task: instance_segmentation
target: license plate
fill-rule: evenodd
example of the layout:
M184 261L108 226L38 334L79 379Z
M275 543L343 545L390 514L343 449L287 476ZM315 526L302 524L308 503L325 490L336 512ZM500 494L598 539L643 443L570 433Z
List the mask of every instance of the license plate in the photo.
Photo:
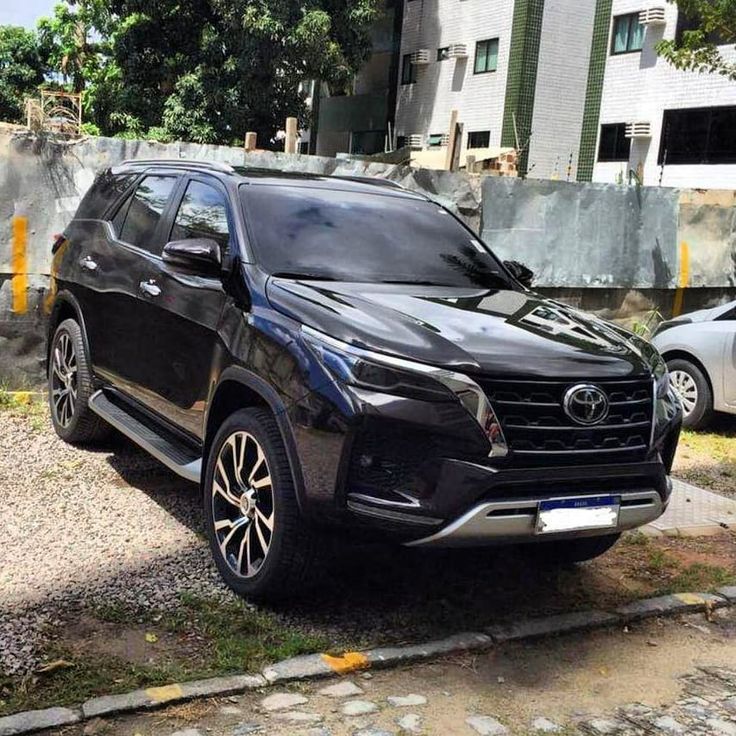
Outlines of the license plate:
M555 499L546 500L539 503L536 528L536 534L542 534L605 528L615 528L618 524L620 504L620 497L611 495L573 498Z

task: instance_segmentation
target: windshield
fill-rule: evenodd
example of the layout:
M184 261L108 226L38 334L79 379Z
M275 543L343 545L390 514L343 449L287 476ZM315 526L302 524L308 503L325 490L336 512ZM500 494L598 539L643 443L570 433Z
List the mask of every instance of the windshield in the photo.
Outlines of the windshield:
M269 273L282 276L378 283L406 283L466 287L509 288L510 281L496 259L476 237L448 212L434 203L404 196L293 186L250 185L241 187L258 262Z

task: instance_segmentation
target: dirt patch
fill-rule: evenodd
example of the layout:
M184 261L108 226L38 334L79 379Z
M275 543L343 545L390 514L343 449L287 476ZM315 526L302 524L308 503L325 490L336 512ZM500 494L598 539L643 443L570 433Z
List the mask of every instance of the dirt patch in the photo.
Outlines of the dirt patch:
M111 657L122 660L134 665L161 665L179 661L183 662L203 654L203 642L201 637L181 635L175 635L155 626L133 625L100 621L88 614L84 614L62 627L59 632L57 641L74 657L82 657L93 659L99 657Z

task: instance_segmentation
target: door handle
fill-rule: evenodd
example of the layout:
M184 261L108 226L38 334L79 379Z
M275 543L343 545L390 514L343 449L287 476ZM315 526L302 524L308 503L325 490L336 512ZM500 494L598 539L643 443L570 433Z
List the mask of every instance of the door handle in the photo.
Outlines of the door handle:
M154 279L150 279L147 281L141 281L139 284L139 290L144 294L150 297L158 297L161 293L161 289L156 283Z
M82 268L89 271L93 272L97 270L98 264L88 255L87 255L80 259L79 263Z

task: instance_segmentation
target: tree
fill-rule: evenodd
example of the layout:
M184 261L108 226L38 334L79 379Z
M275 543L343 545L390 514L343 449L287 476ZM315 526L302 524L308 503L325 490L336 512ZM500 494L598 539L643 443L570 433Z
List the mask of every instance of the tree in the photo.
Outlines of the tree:
M15 26L0 26L0 120L11 122L19 122L23 120L24 112L24 99L35 92L44 79L44 67L39 50L38 40L34 32Z
M736 81L736 63L726 60L719 51L719 45L736 43L736 0L677 0L678 12L684 15L694 27L689 30L684 30L681 38L659 41L656 52L679 69L719 74Z
M112 9L121 20L113 46L123 82L122 109L138 121L142 130L161 125L168 136L208 143L230 143L252 130L257 132L262 145L271 139L289 115L298 117L307 126L305 101L299 83L318 77L333 85L345 86L370 52L369 30L378 12L378 0L163 0L112 0Z

